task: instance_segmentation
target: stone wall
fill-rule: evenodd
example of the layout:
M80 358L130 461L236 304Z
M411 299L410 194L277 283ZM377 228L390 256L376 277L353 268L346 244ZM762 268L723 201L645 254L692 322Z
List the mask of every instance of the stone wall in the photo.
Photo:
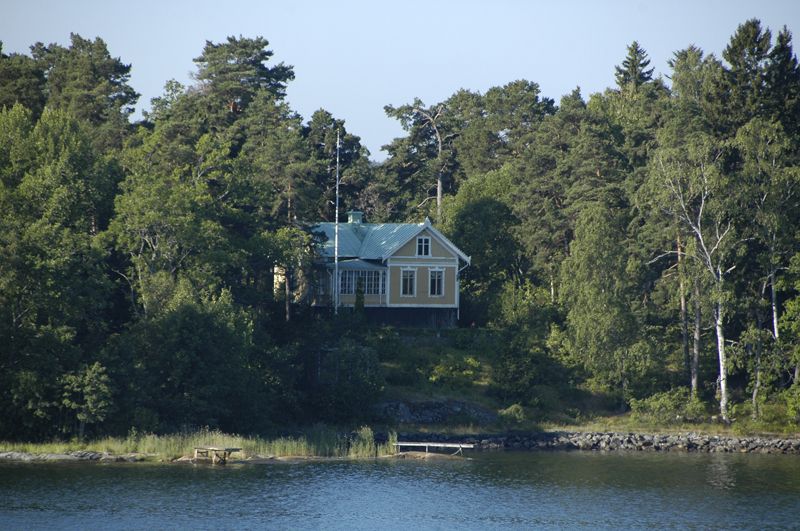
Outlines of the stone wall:
M21 461L57 461L61 462L80 461L124 462L135 462L144 460L146 456L142 454L113 455L107 452L81 451L68 451L62 454L47 453L39 454L30 454L22 452L8 451L0 451L0 459L16 460Z
M548 432L529 434L482 434L446 435L431 433L415 433L399 432L397 441L414 442L441 442L474 444L477 450L518 450L523 451L552 450L615 451L687 451L725 453L739 452L744 453L800 454L800 438L777 439L761 437L728 437L701 435L693 433L682 435L660 435L617 433L557 432ZM388 439L388 433L375 433L376 441L382 442Z

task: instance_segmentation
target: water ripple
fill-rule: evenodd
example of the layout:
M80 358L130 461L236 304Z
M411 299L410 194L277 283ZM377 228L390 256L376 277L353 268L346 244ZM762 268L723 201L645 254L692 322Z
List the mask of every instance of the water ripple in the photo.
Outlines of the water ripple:
M800 460L795 456L778 456L572 452L472 454L472 460L446 461L316 461L290 464L210 466L136 464L127 465L0 463L0 528L4 530L115 529L219 530L232 529L541 529L797 529L796 515L800 510Z

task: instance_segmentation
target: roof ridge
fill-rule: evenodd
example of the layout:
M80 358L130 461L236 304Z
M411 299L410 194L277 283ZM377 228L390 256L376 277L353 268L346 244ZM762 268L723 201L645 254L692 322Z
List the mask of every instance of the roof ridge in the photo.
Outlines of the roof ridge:
M368 245L374 233L374 227L364 227L366 230L366 234L361 241L361 245L359 248L358 255L360 259L366 251Z
M409 241L422 230L428 229L447 246L468 264L472 261L465 253L434 227L428 217L424 222L388 223L378 223L360 224L356 227L352 224L340 223L340 259L344 256L361 259L384 261ZM334 230L335 222L321 222L316 225L328 236L328 241L323 244L323 248L327 248L324 254L330 257L334 256Z

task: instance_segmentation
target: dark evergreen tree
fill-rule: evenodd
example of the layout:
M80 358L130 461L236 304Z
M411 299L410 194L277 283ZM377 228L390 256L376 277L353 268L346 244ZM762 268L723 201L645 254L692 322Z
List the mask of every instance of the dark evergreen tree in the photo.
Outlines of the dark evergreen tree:
M2 41L0 41L0 109L5 108L11 109L17 102L32 111L34 119L37 120L41 114L47 99L45 91L45 77L44 72L34 60L24 55L18 54L7 55L2 53Z
M69 49L53 43L48 46L38 43L31 47L33 57L46 76L47 106L52 109L63 109L75 118L88 124L92 135L95 152L100 153L110 149L118 149L122 147L125 135L129 128L128 118L134 111L133 105L137 102L139 95L128 85L131 65L126 65L118 58L112 58L104 41L98 37L94 41L83 39L79 34L71 34L71 43Z
M280 98L285 96L286 83L294 79L293 67L282 63L270 68L265 65L274 54L266 48L270 43L261 36L254 39L232 36L227 38L227 42L217 44L207 41L202 54L193 61L198 64L198 70L194 77L199 83L197 89L207 102L209 114L219 117L222 123L229 122L245 110L259 90L265 90Z
M304 126L304 135L311 144L313 157L319 164L320 171L315 180L315 189L320 192L314 201L316 204L307 221L334 221L337 161L338 158L340 189L340 215L352 209L361 210L361 205L358 198L359 193L364 187L370 170L367 164L369 153L360 143L360 138L347 132L344 120L337 120L327 111L320 109L314 113L311 120ZM337 155L337 137L339 142L339 147Z
M767 85L770 91L770 115L773 121L779 121L787 135L791 138L800 138L800 69L791 41L792 33L785 27L778 34L774 45L769 54L769 64L767 68Z
M445 187L452 186L454 174L457 168L452 142L460 135L458 124L444 103L427 108L420 99L415 99L413 103L396 108L390 105L384 107L387 116L398 119L403 127L410 135L405 139L397 139L387 149L391 155L404 157L398 161L406 168L414 167L413 176L423 179L426 188L417 187L415 201L420 200L417 210L433 199L436 205L435 216L437 220L441 219L441 206ZM407 156L411 160L404 160Z
M767 110L764 105L764 97L767 87L767 66L771 44L771 33L769 29L763 30L758 19L751 19L739 27L736 33L721 54L728 64L725 70L725 85L728 90L725 106L732 121L733 130L752 118L763 115Z
M636 40L631 45L627 47L628 53L626 59L622 61L622 66L616 66L616 82L619 89L624 89L629 87L635 90L639 87L651 81L654 69L645 70L650 63L645 50L640 47Z
M531 146L509 168L513 176L514 212L520 221L519 237L543 282L549 283L554 300L559 267L564 258L569 255L569 245L573 238L574 224L583 208L599 200L609 205L627 201L621 185L625 178L626 160L617 147L623 142L617 129L601 114L587 107L577 88L572 94L563 97L557 113L544 119L531 136Z
M241 156L252 166L254 182L263 187L267 195L260 207L267 208L274 227L283 226L295 226L300 222L318 219L317 204L321 193L317 186L317 176L322 172L323 162L314 158L312 144L304 134L301 116L289 108L288 104L277 99L266 91L261 91L257 96L240 125L245 128L247 138L242 148Z

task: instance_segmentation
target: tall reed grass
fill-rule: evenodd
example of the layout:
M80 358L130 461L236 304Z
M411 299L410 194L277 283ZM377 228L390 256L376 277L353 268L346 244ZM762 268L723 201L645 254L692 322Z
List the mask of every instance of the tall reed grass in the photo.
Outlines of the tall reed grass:
M143 454L155 458L175 459L187 455L194 455L194 446L219 446L241 448L241 454L244 458L260 455L267 455L279 457L320 457L351 458L385 456L395 453L393 443L398 440L395 432L390 433L388 443L376 444L372 430L368 427L362 427L352 438L341 435L326 427L315 427L306 434L298 437L283 437L272 439L226 434L217 430L201 429L195 432L164 435L131 432L127 438L105 438L88 441L78 441L42 443L16 443L0 441L0 451L12 451L36 454L49 453L63 453L74 450L105 452L116 455Z

